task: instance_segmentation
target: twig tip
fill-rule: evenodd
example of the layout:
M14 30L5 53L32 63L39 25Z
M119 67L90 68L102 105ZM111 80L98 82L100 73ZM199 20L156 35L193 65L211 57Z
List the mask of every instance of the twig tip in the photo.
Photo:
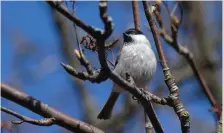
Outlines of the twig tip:
M60 62L61 66L66 67L66 63L65 65L62 61L61 64Z
M23 123L25 121L17 120L12 120L11 123L14 124L19 125Z

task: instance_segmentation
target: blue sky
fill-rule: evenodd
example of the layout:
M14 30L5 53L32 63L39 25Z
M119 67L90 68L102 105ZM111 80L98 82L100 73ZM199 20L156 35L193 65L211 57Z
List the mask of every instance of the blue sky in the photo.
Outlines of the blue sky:
M15 41L15 36L19 35L26 40L31 43L32 47L42 54L36 54L35 57L26 57L28 61L23 64L24 69L17 75L21 76L20 82L24 83L21 89L28 94L69 115L81 119L81 115L82 111L78 108L80 104L77 98L73 96L74 91L72 89L70 84L71 78L62 68L59 63L63 61L60 52L60 43L59 34L57 33L56 26L52 18L51 10L45 2L2 2L1 9L2 16L1 43L1 57L2 65L1 74L2 82L9 83L13 83L14 70L18 66L14 66L16 57L15 51L21 47ZM196 101L186 105L185 107L191 114L192 120L191 124L192 132L195 132L193 125L193 117L194 117L201 121L206 121L206 125L209 125L210 132L215 130L215 123L212 114L207 110L211 107L210 105L204 96L200 96ZM114 35L119 37L119 33L131 26L132 15L125 5L123 5L128 3L117 4L114 2L109 2L108 12L113 18L115 25ZM76 15L85 22L96 27L103 28L103 25L98 15L99 11L97 6L97 2L85 2L81 3L77 3L76 10ZM89 93L96 102L98 107L101 108L105 102L110 92L111 81L107 81L99 85L86 82ZM161 107L157 112L160 120L163 125L165 131L170 132L179 132L180 130L179 122L177 117L173 117L173 110L168 107ZM31 78L32 75L28 74L25 68L33 70L36 75L43 69L36 67L45 57L51 57L54 59L55 69L45 75L37 80ZM188 102L188 99L197 97L193 95L194 88L200 89L199 84L192 79L184 82L184 84L180 89L180 96L183 102ZM22 124L21 127L23 132L54 132L60 129L56 126L48 127L40 127L27 124ZM7 100L2 99L2 106L8 107L21 113L36 119L40 119L41 117ZM155 88L156 81L157 81L164 77L155 77L150 88ZM2 113L2 118L6 119L12 118L4 113ZM116 109L121 108L121 102L116 105ZM145 23L145 16L141 17L141 21ZM148 39L152 40L151 33L146 33L150 38ZM165 50L171 49L168 46L164 46ZM155 51L154 42L153 41L152 44ZM141 14L145 14L142 11L141 9ZM158 71L156 75L160 74ZM160 65L158 69L160 71Z

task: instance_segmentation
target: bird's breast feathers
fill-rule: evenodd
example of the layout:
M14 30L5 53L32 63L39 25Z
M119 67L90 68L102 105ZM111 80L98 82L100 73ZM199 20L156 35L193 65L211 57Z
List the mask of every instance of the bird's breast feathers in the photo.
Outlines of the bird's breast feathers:
M150 47L150 46L143 43L141 44L137 44L127 45L123 46L123 47L120 52L118 64L116 66L115 70L118 74L124 78L126 78L126 73L130 74L133 79L138 87L145 87L148 82L151 78L156 69L157 61L156 63L156 58L154 53Z

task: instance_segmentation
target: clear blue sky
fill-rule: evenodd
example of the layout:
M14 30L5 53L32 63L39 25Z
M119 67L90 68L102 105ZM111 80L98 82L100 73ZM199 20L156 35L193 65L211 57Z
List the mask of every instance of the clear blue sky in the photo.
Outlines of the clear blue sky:
M62 58L60 53L58 53L60 48L60 40L57 32L55 23L53 21L49 7L45 2L2 2L2 9L1 11L2 15L1 36L2 40L1 45L2 67L1 74L2 82L13 82L14 70L16 67L13 62L15 62L15 46L20 47L15 42L13 36L16 31L19 31L20 35L31 42L33 46L42 53L35 56L37 57L26 57L28 61L24 62L22 73L17 74L21 77L20 82L26 83L20 88L25 92L34 97L67 114L81 119L81 111L79 107L80 104L74 96L70 83L70 77L60 66L60 62L62 62ZM193 122L193 117L197 118L197 120L204 121L210 127L210 131L214 131L215 125L212 115L208 110L211 107L204 96L197 98L193 94L195 88L200 89L199 83L198 85L196 81L191 80L184 83L184 84L180 89L181 97L184 102L188 102L191 98L196 99L194 102L186 105L186 109L188 109L191 114L192 121L191 124L191 131L194 132ZM128 21L132 21L132 15L128 9L122 4L117 4L110 1L109 12L113 19L115 24L115 29L114 33L116 35L126 29L129 25ZM85 2L83 3L77 4L76 11L77 16L88 24L103 28L100 18L99 20L97 2L93 2L90 4ZM173 117L173 110L168 107L160 107L159 111L157 112L165 131L170 132L180 132L180 127L179 122L177 117ZM107 81L99 85L87 82L89 94L91 94L98 105L97 105L100 109L104 103L110 92L111 85L111 81ZM25 68L33 70L35 74L41 73L41 69L37 67L41 60L48 56L52 56L55 57L55 69L38 80L32 79L32 75L28 74ZM2 106L8 107L28 116L39 120L41 117L7 100L2 99ZM31 132L35 133L42 132L53 132L58 131L59 127L55 126L49 127L40 127L27 124L22 124L21 127L29 126L29 128L23 128L22 132ZM156 81L164 77L155 77L150 88L154 88ZM2 113L3 120L6 119L5 113ZM121 102L118 103L117 108L121 107ZM141 17L142 21L144 21L146 17ZM6 117L10 119L14 117ZM152 34L148 33L146 34L150 35Z

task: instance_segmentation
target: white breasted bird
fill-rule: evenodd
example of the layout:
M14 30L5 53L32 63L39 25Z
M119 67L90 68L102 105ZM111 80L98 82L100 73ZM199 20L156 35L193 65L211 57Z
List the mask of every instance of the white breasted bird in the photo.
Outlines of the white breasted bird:
M132 77L134 81L136 86L139 88L146 88L147 85L149 81L152 77L156 70L157 62L155 55L151 47L151 45L149 41L143 33L136 29L132 28L127 30L127 31L123 33L123 37L124 39L122 48L121 48L116 60L115 67L114 71L118 74L123 78L126 79L126 73L127 73ZM119 95L123 90L122 88L117 85L117 84L113 83L113 86L112 91L107 101L98 116L98 119L108 119L111 117L112 111L116 101L117 101Z

